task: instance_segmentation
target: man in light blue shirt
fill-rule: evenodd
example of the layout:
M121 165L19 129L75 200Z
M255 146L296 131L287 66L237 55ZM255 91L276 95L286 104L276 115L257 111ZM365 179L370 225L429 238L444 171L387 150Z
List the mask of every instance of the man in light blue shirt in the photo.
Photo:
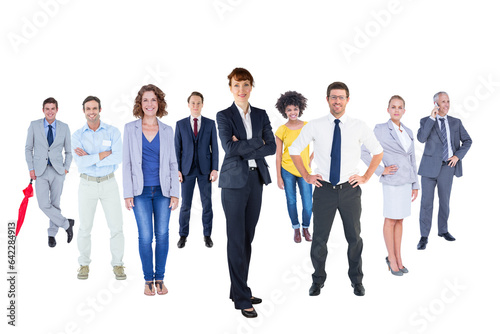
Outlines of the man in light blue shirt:
M80 174L80 184L78 193L80 224L77 241L80 254L79 260L80 268L78 274L78 279L88 279L91 249L91 232L97 203L100 199L110 232L111 263L116 279L121 280L126 279L123 267L124 238L122 228L123 223L120 196L114 173L122 161L122 143L120 131L116 128L100 121L101 106L98 97L90 96L83 101L83 110L88 123L72 135L72 148L75 153L75 158Z

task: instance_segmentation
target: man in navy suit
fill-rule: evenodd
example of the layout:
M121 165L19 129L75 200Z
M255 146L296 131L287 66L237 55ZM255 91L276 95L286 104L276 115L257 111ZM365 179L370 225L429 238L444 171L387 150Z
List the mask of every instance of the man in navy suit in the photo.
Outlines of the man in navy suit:
M179 217L180 229L179 228L180 239L177 244L179 248L184 248L189 231L189 221L194 188L197 180L203 209L202 217L203 229L205 244L209 248L213 246L211 236L213 216L211 196L211 183L216 181L218 176L218 148L216 127L214 121L201 115L204 100L202 94L198 92L193 92L188 98L188 106L192 115L177 122L175 134L175 148L179 171L179 179L181 183L182 204Z
M472 140L459 119L447 115L450 105L449 95L445 92L439 92L434 95L435 107L432 111L430 117L425 117L421 119L417 137L420 142L425 143L424 151L418 172L421 176L422 192L420 215L420 224L421 238L417 246L419 250L425 249L428 242L428 236L431 229L434 195L436 184L438 189L439 204L438 223L438 236L443 237L450 242L455 240L448 230L449 205L453 176L462 177L462 160L472 144Z

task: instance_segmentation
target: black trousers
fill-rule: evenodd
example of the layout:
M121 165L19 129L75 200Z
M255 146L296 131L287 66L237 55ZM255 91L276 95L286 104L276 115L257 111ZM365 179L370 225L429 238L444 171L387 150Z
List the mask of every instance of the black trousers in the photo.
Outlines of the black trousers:
M348 257L349 267L348 274L352 283L361 283L363 277L361 256L363 244L360 234L361 196L362 191L359 186L354 188L347 182L334 188L330 183L322 181L322 187L315 187L313 195L313 217L314 230L311 248L311 258L313 266L315 270L312 276L314 283L323 284L327 276L325 269L325 264L328 252L327 245L332 225L335 215L338 210L342 219L345 237L348 243Z
M251 244L253 240L261 208L263 183L260 179L258 170L250 171L247 183L245 187L236 189L222 188L221 193L222 203L226 218L227 234L227 248L228 264L231 283L230 292L230 297L234 302L236 309L246 309L252 307L251 301L252 293L247 283L251 253Z

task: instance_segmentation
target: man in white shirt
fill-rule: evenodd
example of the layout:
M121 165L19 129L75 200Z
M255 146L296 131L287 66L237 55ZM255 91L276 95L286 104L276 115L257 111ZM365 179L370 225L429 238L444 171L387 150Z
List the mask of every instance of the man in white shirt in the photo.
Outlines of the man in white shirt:
M360 235L361 191L359 185L368 181L382 160L383 150L372 131L364 122L344 115L346 106L349 101L349 89L343 82L334 82L328 86L326 99L330 108L330 112L327 116L311 121L303 127L302 131L289 150L293 162L304 179L309 183L315 185L313 197L313 217L314 231L311 249L311 260L315 270L312 276L313 283L309 291L310 296L318 296L326 278L325 264L327 255L327 244L334 217L338 209L342 218L345 236L348 243L349 276L355 295L362 296L366 293L361 281L363 277L361 256L363 245ZM300 152L313 140L316 166L315 175L308 174L300 157ZM369 166L364 175L358 175L357 165L360 159L361 147L363 143L373 155Z

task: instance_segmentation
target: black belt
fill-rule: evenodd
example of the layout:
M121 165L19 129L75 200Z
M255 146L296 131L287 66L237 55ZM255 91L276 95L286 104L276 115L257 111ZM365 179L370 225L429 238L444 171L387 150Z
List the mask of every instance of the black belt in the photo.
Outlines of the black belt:
M334 186L329 182L322 180L318 180L319 182L323 184L323 186L328 186L333 188L334 189L338 189L340 190L344 188L345 187L350 186L352 189L352 186L348 181L344 183L340 184L338 184Z
M257 167L249 167L249 170L252 171L256 171L257 169Z

